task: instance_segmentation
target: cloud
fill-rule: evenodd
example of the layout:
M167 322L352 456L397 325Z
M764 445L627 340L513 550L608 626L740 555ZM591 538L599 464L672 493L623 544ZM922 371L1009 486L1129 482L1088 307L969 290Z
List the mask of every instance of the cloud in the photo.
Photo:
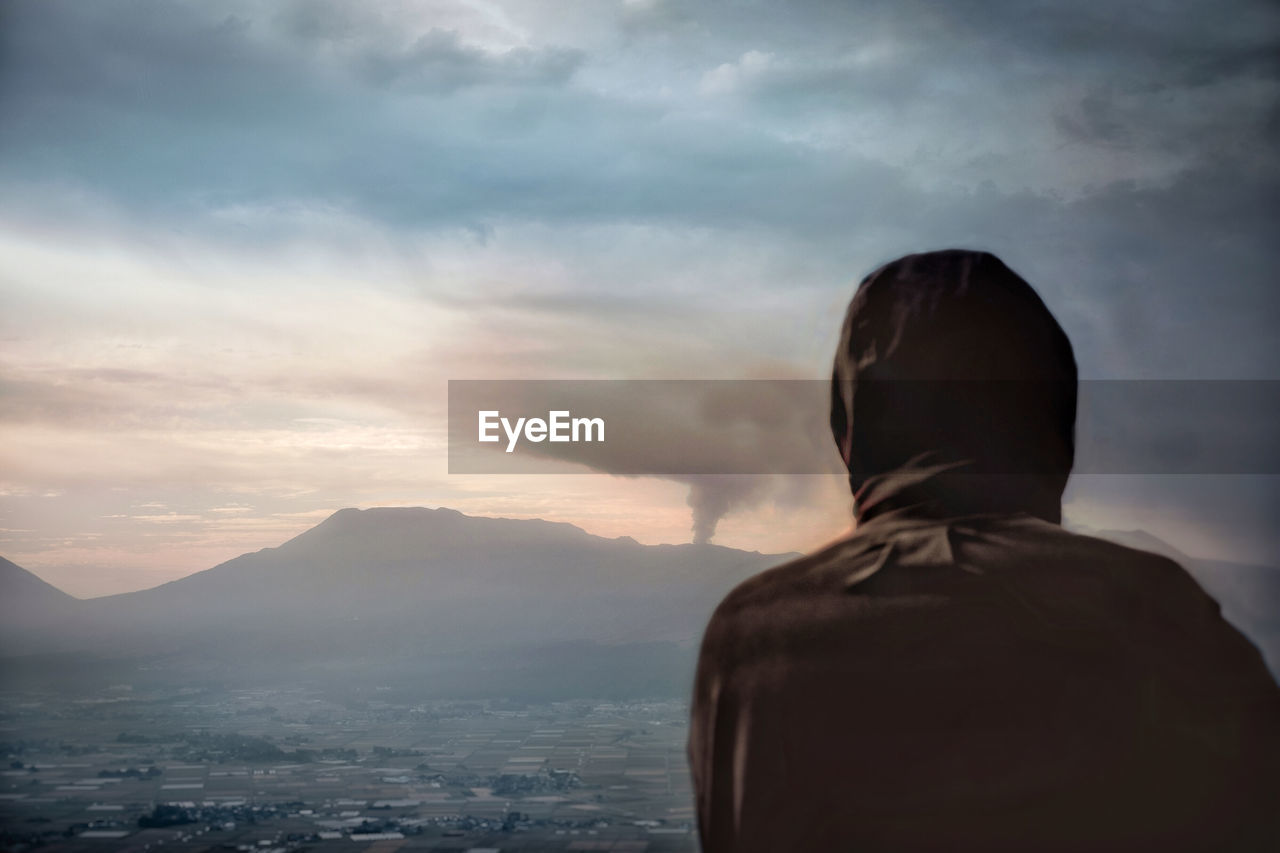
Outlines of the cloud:
M935 204L930 191L973 190L992 179L1002 192L1056 192L1069 197L1124 177L1159 186L1229 145L1250 170L1274 159L1266 130L1277 82L1260 52L1268 18L1253 4L1241 3L1235 18L1256 23L1207 33L1175 15L1151 22L1112 8L1047 5L1032 16L1016 5L960 10L929 2L892 6L797 4L797 16L745 14L710 3L679 7L705 24L665 49L708 60L684 83L688 97L638 98L596 84L603 74L650 74L653 64L614 66L643 59L600 38L577 44L538 44L511 22L498 26L446 3L399 27L376 5L371 12L293 7L280 14L242 3L233 16L183 4L73 6L54 3L20 7L7 30L0 94L12 119L0 131L0 179L26 199L73 183L155 223L269 241L279 232L252 211L291 212L301 230L317 210L355 216L394 230L461 229L484 235L515 223L590 224L643 222L668 227L762 228L835 240L856 231L914 227L918 210ZM706 107L698 93L734 93L733 106ZM1191 67L1215 70L1182 79Z
M1271 2L1173 3L1157 14L1122 4L887 0L769 4L705 2L300 3L52 2L7 5L0 40L0 256L5 367L10 454L33 496L47 483L129 483L191 477L344 503L410 493L407 483L440 473L402 448L404 436L438 437L443 380L461 377L716 377L826 374L840 314L861 274L906 251L954 245L994 250L1034 284L1070 331L1086 377L1273 378L1280 305L1273 287L1280 208L1280 83L1274 49L1280 14ZM784 503L793 483L683 481L701 537ZM1197 489L1170 488L1170 505L1195 507ZM388 448L341 457L340 445ZM698 424L677 423L696 449Z
M745 53L735 62L722 64L704 74L699 85L699 92L705 95L731 94L745 85L750 85L753 81L769 72L776 64L776 59L771 53L752 50Z
M389 86L420 93L445 94L475 86L498 86L561 85L568 81L582 59L581 52L565 49L532 50L525 48L515 48L496 54L462 43L457 33L433 29L413 42L408 48L394 53L370 52L359 58L358 67L364 78L374 85Z

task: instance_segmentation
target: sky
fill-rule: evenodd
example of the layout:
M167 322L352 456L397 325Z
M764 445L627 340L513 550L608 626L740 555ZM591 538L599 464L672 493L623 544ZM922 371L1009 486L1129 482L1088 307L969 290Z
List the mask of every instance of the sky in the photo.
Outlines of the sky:
M667 476L448 474L445 393L449 379L823 378L828 375L841 315L860 277L903 253L954 246L991 250L1035 285L1073 340L1083 379L1279 380L1275 235L1280 232L1280 6L1260 0L1150 3L902 0L865 2L573 2L209 2L2 0L0 25L0 553L71 593L88 597L148 587L288 539L344 506L445 505L473 514L547 518L645 542L689 542L698 510L701 537L766 553L813 549L850 529L850 497L838 476L718 488ZM1068 486L1067 520L1094 528L1144 528L1193 555L1280 565L1280 483L1265 472L1227 476L1080 476Z

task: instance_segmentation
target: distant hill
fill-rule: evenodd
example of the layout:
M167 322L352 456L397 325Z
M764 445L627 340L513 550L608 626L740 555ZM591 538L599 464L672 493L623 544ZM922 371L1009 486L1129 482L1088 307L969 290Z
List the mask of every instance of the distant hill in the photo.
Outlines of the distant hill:
M739 581L795 555L765 555L711 545L642 545L629 538L603 539L571 525L543 521L471 517L447 508L346 509L280 546L246 554L205 571L148 590L83 601L64 596L70 608L38 607L43 616L0 627L3 655L93 653L107 670L122 662L145 661L147 673L197 674L211 679L342 677L354 672L375 679L414 678L429 670L442 688L523 682L532 690L557 683L580 694L622 689L630 682L645 688L684 691L702 628L719 599ZM14 587L44 583L14 565L23 576ZM575 671L591 683L571 684Z
M17 611L28 608L60 607L77 600L9 560L0 556L0 589L5 593L0 600L0 612L8 616L10 611Z
M687 690L702 629L715 605L737 582L796 555L767 555L710 545L642 545L629 538L605 539L570 525L544 521L471 517L449 509L382 508L338 511L322 523L281 545L237 557L203 572L144 591L82 601L68 596L7 560L0 560L0 679L94 681L283 682L374 681L441 695L605 696L680 695ZM1222 605L1225 614L1263 649L1274 672L1280 672L1280 573L1271 568L1194 560L1143 531L1086 531L1135 547L1167 554L1182 563Z
M35 652L44 649L43 639L50 626L67 623L78 611L77 606L82 603L7 559L0 557L0 653L11 655Z

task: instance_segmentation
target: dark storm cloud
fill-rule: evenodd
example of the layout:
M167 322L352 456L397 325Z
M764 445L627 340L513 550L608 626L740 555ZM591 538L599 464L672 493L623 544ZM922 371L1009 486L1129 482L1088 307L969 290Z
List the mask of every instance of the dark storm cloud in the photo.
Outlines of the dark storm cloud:
M789 11L694 3L684 14L728 29L691 33L731 63L747 44L780 50L775 62L741 85L750 97L741 114L715 115L614 96L570 84L577 69L608 56L565 45L491 50L466 43L458 33L438 28L399 42L349 10L213 13L203 7L153 3L11 5L0 68L0 100L11 119L0 128L0 181L35 194L48 185L79 184L133 210L214 230L202 216L237 205L329 204L396 227L489 228L501 222L649 222L672 227L763 228L804 242L839 243L855 232L944 223L991 220L990 234L1007 234L1020 198L973 198L962 191L919 181L910 170L865 153L810 148L740 116L779 110L801 122L830 108L854 118L865 107L899 104L909 113L924 104L942 124L1004 119L990 128L994 164L1010 160L1000 143L1038 128L1013 126L997 109L1013 84L1035 90L1077 65L1091 90L1063 106L1043 130L1070 143L1187 148L1202 134L1205 146L1188 154L1193 162L1213 156L1224 121L1239 135L1252 127L1263 141L1269 105L1227 110L1152 140L1148 131L1165 121L1159 108L1118 95L1139 85L1173 85L1193 67L1197 86L1208 80L1270 78L1264 54L1267 16L1244 3L1230 25L1208 32L1173 11L1149 17L1096 6L1017 4L957 10L950 4L801 4ZM839 57L880 36L891 40L889 58L851 65ZM1252 180L1257 163L1247 162L1225 190ZM792 55L784 51L804 42L812 48Z
M457 35L433 31L402 50L358 48L350 56L312 53L271 33L263 22L212 16L164 3L139 14L138 6L78 15L62 6L30 4L11 14L0 95L10 119L0 130L0 179L31 194L69 183L83 185L127 208L171 222L175 213L194 226L211 210L237 204L331 203L397 226L473 226L496 220L595 221L612 218L734 222L761 218L762 201L784 175L816 189L827 179L817 162L770 138L693 119L671 120L652 108L626 105L562 85L581 58L574 50L517 50L492 55L460 44Z
M1064 136L1074 141L1106 145L1127 145L1131 140L1131 136L1109 91L1095 91L1079 100L1079 109L1070 113L1061 113L1055 117L1056 127Z
M947 137L981 128L995 141L1058 131L1066 141L1112 146L1127 144L1154 151L1172 150L1189 159L1221 149L1225 140L1234 148L1247 147L1253 159L1270 158L1259 134L1280 77L1280 7L1259 1L1212 6L1192 0L1138 8L1129 4L953 0L864 1L856 3L801 2L770 4L767 10L735 3L693 2L675 5L700 23L696 32L685 27L678 33L687 44L718 34L719 62L733 63L744 47L772 58L771 66L741 83L754 108L795 121L816 114L867 115L868 108L889 110L898 122L924 108ZM1057 111L1056 121L1042 128L1036 114L1047 103ZM1086 90L1071 97L1071 88Z
M1169 84L1188 83L1197 85L1237 76L1274 76L1277 64L1272 46L1280 27L1280 13L1274 4L1252 0L1211 5L1199 0L1175 0L1139 7L1096 0L1071 3L1042 0L806 0L770 3L745 3L734 0L665 0L638 6L627 14L657 30L665 20L688 39L718 33L725 44L749 44L758 49L807 49L810 53L837 50L871 39L891 37L913 47L920 64L939 66L960 62L1008 73L1042 76L1080 69L1107 76L1149 74ZM1011 59L1024 67L1008 68Z
M562 85L580 60L576 51L520 49L492 53L463 44L456 33L434 29L407 45L358 43L343 51L315 51L308 42L282 37L270 20L251 20L171 3L81 5L52 3L11 6L1 56L0 101L9 118L0 131L0 149L6 154L0 176L33 192L70 183L82 185L125 207L170 218L178 210L194 226L207 211L231 204L334 203L393 222L469 221L477 209L489 214L516 195L548 188L553 175L539 176L512 162L512 142L485 145L486 137L503 137L503 123L521 123L530 113L514 90ZM434 104L398 112L396 95L425 93L438 98L477 87L487 91L475 104Z
M393 53L370 52L358 60L357 68L370 83L412 91L438 94L454 92L471 86L564 84L581 61L580 52L563 49L540 51L516 48L495 58L479 49L462 44L456 32L433 30L414 41L407 49Z
M1050 127L1065 144L1181 151L1185 167L1161 181L1078 186L1072 199L1037 190L922 183L911 170L860 152L817 150L750 123L606 95L568 84L591 55L573 47L484 50L438 28L402 44L345 7L260 15L213 13L203 6L151 3L30 3L7 6L0 88L0 178L18 211L43 192L78 186L166 227L192 228L251 243L279 237L261 223L238 224L234 213L210 220L210 211L327 204L397 229L469 227L486 234L496 224L527 221L566 226L639 222L677 229L721 229L723 244L772 242L794 257L822 258L807 284L846 284L875 261L938 244L992 248L1033 277L1082 345L1082 362L1096 372L1148 369L1181 375L1252 375L1275 358L1272 236L1277 226L1276 157L1259 160L1277 109L1265 91L1178 129L1189 110L1175 101L1163 109L1125 93L1143 89L1274 80L1274 65L1262 47L1275 32L1269 7L1240 3L1213 28L1175 7L1145 17L1114 6L1085 5L817 4L775 11L693 3L681 15L708 25L683 34L734 60L747 45L778 49L778 61L744 84L750 97L739 109L815 109L823 103L855 116L862 103L929 104L945 120L1007 97L1008 83L1045 84L1070 69L1105 83L1062 105ZM880 35L900 52L864 68L834 62L841 49ZM1016 116L990 128L993 169L1012 162L1002 142L1029 131ZM930 91L956 69L966 70L966 89ZM808 37L817 58L784 52Z

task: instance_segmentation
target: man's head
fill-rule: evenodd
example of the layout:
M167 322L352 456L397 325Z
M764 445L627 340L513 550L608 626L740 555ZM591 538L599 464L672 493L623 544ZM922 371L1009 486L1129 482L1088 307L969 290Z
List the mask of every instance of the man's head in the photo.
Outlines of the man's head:
M864 278L847 311L833 373L831 425L859 504L867 504L862 493L870 480L921 462L962 464L963 477L938 481L951 511L1026 511L1057 522L1062 494L1073 461L1077 372L1071 345L1060 326L1030 285L989 252L948 250L905 256L882 267Z

